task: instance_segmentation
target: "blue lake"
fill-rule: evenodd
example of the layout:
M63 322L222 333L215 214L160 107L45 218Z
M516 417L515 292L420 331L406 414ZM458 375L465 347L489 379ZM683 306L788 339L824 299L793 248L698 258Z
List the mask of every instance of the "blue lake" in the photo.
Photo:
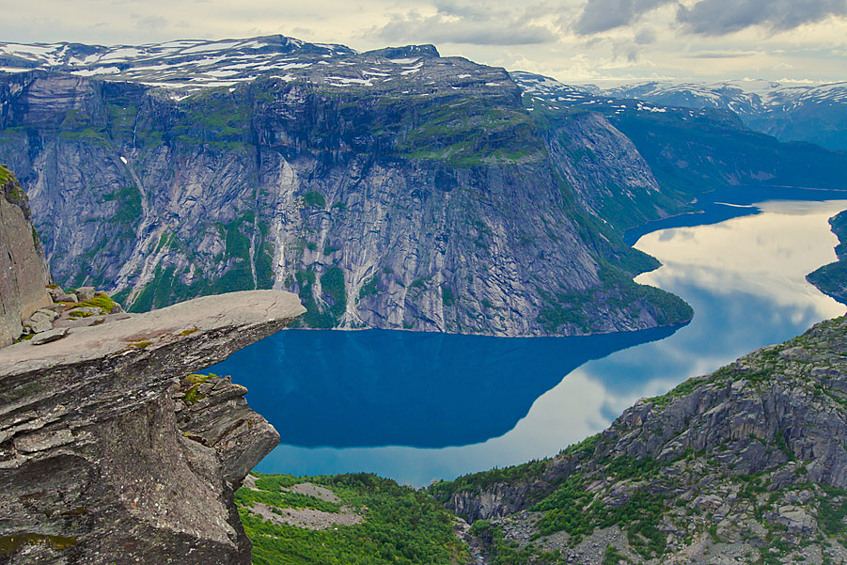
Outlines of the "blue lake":
M620 412L641 397L661 394L689 377L706 373L756 348L797 335L815 322L844 313L844 306L820 293L803 279L808 272L835 259L835 239L826 219L847 207L847 201L798 202L774 201L738 210L747 215L705 225L664 228L639 237L636 247L661 259L663 267L636 279L678 294L695 308L695 319L686 327L576 338L498 338L374 330L356 331L285 330L245 349L209 369L247 387L249 404L278 428L284 442L259 465L258 471L310 474L368 471L420 486L437 479L553 455L566 446L605 428Z

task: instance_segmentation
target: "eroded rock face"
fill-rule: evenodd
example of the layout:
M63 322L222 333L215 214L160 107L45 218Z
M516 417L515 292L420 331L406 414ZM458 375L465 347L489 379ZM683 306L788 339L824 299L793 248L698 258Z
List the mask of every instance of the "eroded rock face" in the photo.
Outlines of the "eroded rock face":
M33 228L27 196L11 173L0 165L0 348L10 344L22 334L22 320L27 319L40 308L52 303L44 286L49 282L49 273L41 246Z
M211 564L250 563L250 548L231 500L247 471L278 443L279 435L262 417L249 410L243 397L247 390L222 379L211 383L212 391L190 407L191 423L179 423L177 411L186 407L176 400L178 378L220 361L237 349L279 330L305 311L295 296L279 291L249 291L201 298L160 310L94 326L70 328L62 340L38 346L23 342L1 350L0 359L0 563L150 563Z

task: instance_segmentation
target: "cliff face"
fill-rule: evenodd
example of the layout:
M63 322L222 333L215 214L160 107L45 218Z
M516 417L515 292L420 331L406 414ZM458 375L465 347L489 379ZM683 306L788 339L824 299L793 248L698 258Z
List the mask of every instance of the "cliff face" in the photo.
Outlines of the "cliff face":
M678 299L633 285L631 275L656 266L656 262L627 247L613 231L583 209L569 181L580 182L588 174L599 187L605 177L568 165L567 181L549 150L545 134L521 102L521 92L505 71L443 56L425 46L367 53L259 38L262 48L204 46L201 54L155 54L151 60L122 62L120 73L85 78L100 67L80 69L71 62L49 74L37 70L0 77L0 156L15 168L27 188L55 278L64 285L109 287L129 307L139 312L203 294L255 288L284 288L298 293L309 311L301 323L314 327L375 327L505 335L577 334L646 328L685 322L692 314ZM649 171L642 169L633 180L621 174L617 190L652 188ZM634 152L613 133L604 137L611 160ZM201 65L213 47L224 60L207 69ZM226 73L229 84L215 83L208 73ZM267 69L261 73L245 66L263 61ZM573 127L574 136L583 136L588 127Z
M243 396L246 390L218 377L184 376L224 359L235 350L279 330L304 311L294 295L276 291L252 291L198 299L161 310L86 327L73 327L61 340L38 346L23 341L0 352L0 563L148 563L211 564L250 563L250 547L231 499L247 472L280 441L278 434L264 419L247 408Z
M22 334L22 321L26 320L38 309L52 303L44 285L50 282L44 254L33 226L27 196L11 173L4 167L0 166L0 348L10 344Z
M486 544L489 559L510 559L515 563L598 563L617 562L672 563L681 558L690 563L759 562L787 563L802 557L813 562L843 563L847 554L847 448L847 319L841 318L817 325L803 335L785 343L764 348L711 375L690 380L664 396L640 401L600 434L566 450L553 459L482 473L435 485L430 490L458 514L477 523L472 530Z

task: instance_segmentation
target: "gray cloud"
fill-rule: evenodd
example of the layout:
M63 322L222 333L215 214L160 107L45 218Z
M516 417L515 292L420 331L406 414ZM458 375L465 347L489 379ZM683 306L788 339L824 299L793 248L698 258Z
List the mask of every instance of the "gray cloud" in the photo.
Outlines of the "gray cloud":
M646 45L654 43L656 40L656 35L655 31L649 28L645 28L637 32L634 38L635 43L639 45Z
M142 17L132 13L131 18L136 19L136 27L140 30L151 32L155 32L167 26L168 22L164 17L158 16L150 16Z
M759 54L755 51L705 51L696 53L685 55L686 58L699 59L729 59L749 57Z
M816 22L833 15L838 16L847 16L847 2L843 0L700 0L690 8L680 7L678 13L678 20L686 25L689 30L702 35L724 35L752 26L758 25L774 30L789 30L806 23Z
M605 31L630 24L637 20L642 14L658 7L676 0L589 0L573 27L574 31L581 35L588 35Z
M389 23L375 30L375 34L385 41L399 43L417 42L470 44L483 45L523 45L547 43L556 39L555 34L543 27L529 23L523 16L500 12L495 13L470 6L453 3L443 2L438 5L439 12L432 16L423 16L415 12L401 16L395 16Z

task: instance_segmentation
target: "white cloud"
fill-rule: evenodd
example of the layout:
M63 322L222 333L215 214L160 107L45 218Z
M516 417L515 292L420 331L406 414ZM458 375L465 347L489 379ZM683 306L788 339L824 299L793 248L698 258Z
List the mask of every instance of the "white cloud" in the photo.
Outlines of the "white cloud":
M137 44L183 38L236 38L280 33L309 41L340 43L362 50L412 43L434 43L442 54L464 56L482 63L543 73L567 82L612 78L655 78L671 76L688 79L741 78L843 80L847 62L847 23L844 0L575 0L534 0L525 4L507 0L491 0L483 4L466 0L361 0L347 4L332 0L255 0L248 4L236 4L226 0L144 0L56 2L52 0L32 0L7 6L0 27L0 41L44 42L67 41L104 44Z

